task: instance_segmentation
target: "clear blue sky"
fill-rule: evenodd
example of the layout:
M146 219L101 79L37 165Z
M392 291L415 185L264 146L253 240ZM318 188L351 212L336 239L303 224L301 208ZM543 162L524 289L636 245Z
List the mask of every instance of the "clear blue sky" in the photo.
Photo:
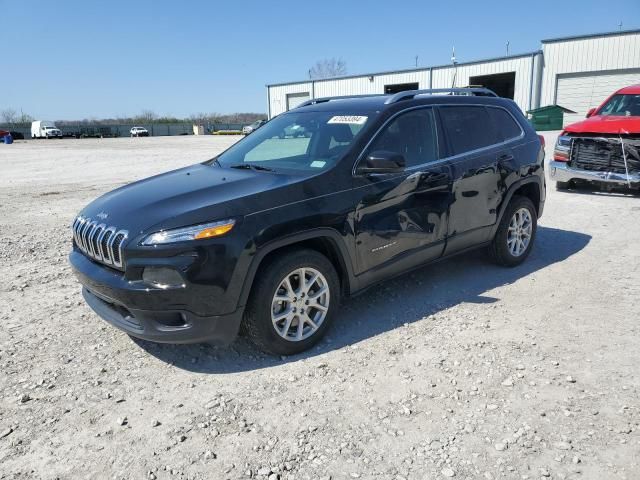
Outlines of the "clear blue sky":
M343 57L351 74L413 67L417 54L421 66L449 63L453 44L460 62L503 55L507 39L512 53L538 50L542 38L617 30L622 19L624 29L640 28L640 0L525 1L406 0L401 2L353 0L281 1L220 1L190 0L185 2L140 0L79 1L51 0L44 1L0 0L0 110L9 107L46 119L76 119L134 115L147 108L163 115L185 116L197 112L267 111L266 84L304 79L313 63L322 58Z

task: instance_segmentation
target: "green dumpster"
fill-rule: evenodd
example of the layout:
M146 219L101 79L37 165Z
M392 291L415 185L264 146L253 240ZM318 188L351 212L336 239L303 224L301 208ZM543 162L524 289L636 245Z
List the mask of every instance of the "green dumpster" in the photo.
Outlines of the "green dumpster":
M563 117L564 113L577 113L560 105L550 105L527 111L528 117L534 128L538 131L561 130L563 129Z

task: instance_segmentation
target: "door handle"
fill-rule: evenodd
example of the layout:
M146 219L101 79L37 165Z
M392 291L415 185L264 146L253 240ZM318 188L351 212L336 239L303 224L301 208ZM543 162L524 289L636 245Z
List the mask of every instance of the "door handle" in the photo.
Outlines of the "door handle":
M503 163L510 162L514 160L514 156L510 154L503 154L498 157L498 161L499 163Z

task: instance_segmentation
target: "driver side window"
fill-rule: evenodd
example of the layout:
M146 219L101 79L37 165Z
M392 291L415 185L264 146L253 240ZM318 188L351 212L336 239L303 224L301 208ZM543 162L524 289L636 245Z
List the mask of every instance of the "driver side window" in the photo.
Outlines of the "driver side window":
M380 151L387 151L401 154L404 156L407 168L438 160L438 150L437 133L433 108L421 108L401 114L389 123L377 137L369 148L369 152Z

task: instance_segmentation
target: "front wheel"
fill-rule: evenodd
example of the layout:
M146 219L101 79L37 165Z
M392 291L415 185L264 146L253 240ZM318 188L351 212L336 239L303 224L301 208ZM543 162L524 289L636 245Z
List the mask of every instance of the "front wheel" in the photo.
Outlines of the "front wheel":
M494 261L500 265L512 267L520 264L526 259L532 249L537 229L537 212L531 200L523 196L514 196L503 215L493 240L489 248L490 254Z
M340 282L335 269L329 260L317 251L305 249L300 249L274 258L263 266L254 284L244 319L244 330L257 347L268 353L283 355L291 355L307 350L319 341L329 327L340 302Z

